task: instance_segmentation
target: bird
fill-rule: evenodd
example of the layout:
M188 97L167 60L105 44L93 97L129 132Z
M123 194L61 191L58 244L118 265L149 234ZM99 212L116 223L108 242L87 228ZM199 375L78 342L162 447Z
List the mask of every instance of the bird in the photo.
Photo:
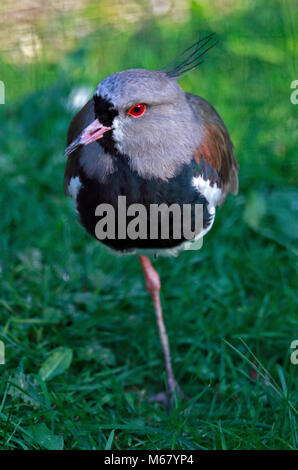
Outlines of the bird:
M113 73L98 83L93 96L73 118L69 126L65 154L67 158L64 180L65 193L74 199L76 211L80 222L87 232L106 246L112 254L135 255L139 258L143 272L146 288L152 298L163 355L166 373L166 391L157 394L151 398L163 402L168 408L173 407L177 397L186 398L174 375L168 337L164 321L160 297L161 281L152 259L161 256L177 256L201 238L212 228L217 207L222 205L229 193L238 194L238 174L239 166L234 155L234 148L225 124L213 106L204 98L184 91L178 83L180 78L201 65L203 56L216 44L215 35L211 33L195 42L164 67L154 70L139 68L125 70ZM181 209L178 231L174 212L169 211L167 219L160 210L152 223L151 209L169 208ZM201 207L198 229L196 224L196 206ZM190 238L180 227L189 222ZM164 234L161 221L168 222ZM130 231L135 236L128 236L129 225L135 229ZM184 206L191 208L181 215ZM124 215L123 200L128 208Z

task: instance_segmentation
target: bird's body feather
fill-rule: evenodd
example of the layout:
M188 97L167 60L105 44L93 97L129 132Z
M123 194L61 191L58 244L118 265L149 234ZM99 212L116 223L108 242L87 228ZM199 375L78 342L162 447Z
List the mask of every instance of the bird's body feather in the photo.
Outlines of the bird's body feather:
M218 203L219 205L223 203L228 193L237 194L238 190L238 164L233 153L233 146L226 127L218 114L208 101L196 95L187 94L188 99L196 113L200 116L204 127L204 138L202 143L195 152L194 157L201 169L201 175L204 180L209 180L211 185L217 185L221 190L221 194Z
M190 204L192 208L192 225L194 216L193 209L196 204L203 204L203 224L201 232L196 238L200 237L210 229L214 221L216 205L222 204L228 192L236 193L238 188L237 166L228 132L222 120L212 106L204 98L181 92L180 86L177 94L183 114L180 119L179 108L175 115L177 134L173 133L168 140L157 134L155 127L150 136L150 120L144 130L145 141L151 137L158 142L155 150L151 148L144 149L142 140L138 140L138 151L143 151L134 158L129 158L130 146L126 154L119 142L122 137L119 122L122 113L117 111L109 95L113 89L109 83L97 89L93 100L89 101L73 119L69 128L67 140L68 145L94 120L94 115L99 114L102 122L106 125L113 123L114 130L107 133L104 139L78 148L69 156L65 173L65 192L74 198L81 223L91 235L95 236L95 228L98 218L95 214L96 207L100 204L110 204L115 208L117 221L117 201L119 196L126 196L127 206L138 203L149 209L150 204L179 204L182 209L183 204ZM173 254L186 246L186 238L150 239L119 239L117 232L114 240L101 240L104 244L121 253L146 253ZM146 71L136 70L137 76L146 77ZM170 134L174 125L169 125L167 129ZM132 78L130 88L134 86ZM156 113L156 119L162 119Z

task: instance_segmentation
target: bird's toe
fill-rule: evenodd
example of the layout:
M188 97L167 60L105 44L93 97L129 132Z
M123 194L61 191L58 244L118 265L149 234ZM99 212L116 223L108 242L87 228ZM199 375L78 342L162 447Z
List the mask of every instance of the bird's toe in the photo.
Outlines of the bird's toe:
M168 391L168 394L166 391L160 392L156 394L150 395L146 400L146 402L151 403L160 403L164 405L168 413L170 410L175 408L176 399L177 397L179 401L189 400L188 399L182 391L178 383L176 383L175 388Z

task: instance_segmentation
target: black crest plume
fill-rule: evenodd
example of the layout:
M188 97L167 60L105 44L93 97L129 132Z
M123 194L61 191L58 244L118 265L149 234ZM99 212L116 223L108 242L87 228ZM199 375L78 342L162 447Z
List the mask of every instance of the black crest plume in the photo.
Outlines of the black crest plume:
M211 32L211 34L203 38L199 37L198 41L189 47L167 64L162 70L166 72L168 76L173 78L177 78L194 69L200 65L204 61L200 59L212 48L219 42L217 41L214 42L215 34ZM176 65L178 61L181 62Z

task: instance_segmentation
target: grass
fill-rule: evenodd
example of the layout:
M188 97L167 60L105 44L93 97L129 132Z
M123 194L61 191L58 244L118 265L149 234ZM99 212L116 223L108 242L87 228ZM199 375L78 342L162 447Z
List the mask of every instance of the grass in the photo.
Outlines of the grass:
M297 367L290 362L290 344L297 336L297 286L295 250L297 235L295 196L295 159L297 137L296 108L290 101L290 83L297 78L294 48L297 43L291 16L292 3L276 1L225 13L194 3L190 20L174 25L164 19L149 20L142 30L119 32L102 27L90 34L75 51L66 55L56 63L32 64L22 68L1 62L1 79L13 83L7 90L7 105L1 106L0 153L1 207L0 230L0 339L5 343L6 363L0 367L0 449L297 449ZM206 236L202 250L182 253L177 259L158 259L155 264L163 282L162 298L173 358L173 365L177 378L190 401L177 404L168 416L161 406L147 403L142 399L148 394L160 391L165 382L160 347L150 300L144 289L140 266L135 257L116 258L86 235L75 220L72 203L63 196L64 151L66 130L73 113L65 105L73 88L81 85L94 87L99 80L113 71L136 66L152 68L161 66L183 47L198 29L215 30L221 35L221 44L209 56L200 70L185 77L181 82L184 89L207 98L222 115L231 133L240 165L240 194L236 197L230 197L218 212L213 230ZM97 44L104 40L105 47L102 56ZM31 75L38 86L29 88Z

